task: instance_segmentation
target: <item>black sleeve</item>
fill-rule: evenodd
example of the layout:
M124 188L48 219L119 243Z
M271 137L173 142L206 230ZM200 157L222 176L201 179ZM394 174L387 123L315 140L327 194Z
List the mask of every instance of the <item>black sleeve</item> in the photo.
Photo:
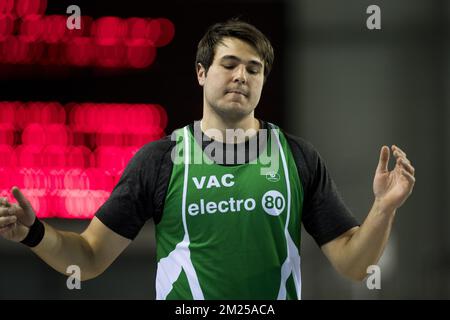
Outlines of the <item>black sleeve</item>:
M336 186L329 173L323 160L311 144L298 137L286 134L288 141L293 153L297 166L304 193L304 198L302 214L302 222L306 230L314 239L319 246L321 246L341 235L351 228L359 225L346 205L337 190Z
M172 144L168 136L163 139L149 143L141 148L133 157L129 162L122 175L107 201L100 207L96 213L96 217L110 229L122 236L132 240L136 237L140 230L147 220L155 216L155 190L159 194L158 182L161 165L166 156L170 151Z

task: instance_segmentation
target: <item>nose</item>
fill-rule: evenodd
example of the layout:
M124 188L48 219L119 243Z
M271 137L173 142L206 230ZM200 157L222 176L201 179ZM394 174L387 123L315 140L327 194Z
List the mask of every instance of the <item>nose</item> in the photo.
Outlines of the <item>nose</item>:
M242 84L245 84L247 81L246 67L243 65L239 65L235 70L234 74L233 75L233 82L238 82Z

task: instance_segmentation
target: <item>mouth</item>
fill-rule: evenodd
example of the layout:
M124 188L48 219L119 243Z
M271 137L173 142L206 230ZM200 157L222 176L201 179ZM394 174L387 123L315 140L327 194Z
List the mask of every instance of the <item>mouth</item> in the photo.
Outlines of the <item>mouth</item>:
M235 94L239 94L244 96L247 97L247 96L246 92L239 90L227 90L226 93L228 94L232 93Z

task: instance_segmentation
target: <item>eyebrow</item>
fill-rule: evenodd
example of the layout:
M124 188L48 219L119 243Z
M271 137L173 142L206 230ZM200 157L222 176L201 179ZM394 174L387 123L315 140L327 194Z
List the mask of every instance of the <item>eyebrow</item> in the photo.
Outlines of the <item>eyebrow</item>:
M220 59L221 61L228 60L233 60L237 62L241 62L242 60L239 58L233 55L225 55ZM250 64L255 65L261 68L263 67L262 63L256 60L251 60L247 63Z

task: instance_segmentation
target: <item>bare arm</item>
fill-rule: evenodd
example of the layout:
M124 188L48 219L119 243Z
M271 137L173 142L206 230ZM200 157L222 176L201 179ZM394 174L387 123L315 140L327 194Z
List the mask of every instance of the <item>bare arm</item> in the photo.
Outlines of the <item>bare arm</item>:
M106 269L132 241L117 234L109 229L98 219L95 216L86 230L81 234L70 232L59 231L44 222L46 231L44 237L38 245L32 249L38 256L54 269L61 273L66 274L67 267L70 265L76 265L80 267L82 280L87 280L95 277L103 273Z
M108 228L98 219L95 216L85 231L81 234L70 232L59 231L44 222L45 232L44 237L38 245L32 249L40 258L53 268L59 272L65 274L69 265L79 265L81 272L81 279L85 280L93 278L101 274L118 256L132 241L119 235ZM17 188L13 188L13 194L18 201L18 204L9 204L3 199L1 204L0 213L0 235L9 240L18 242L23 240L28 233L30 227L35 219L35 214L29 202Z
M390 213L384 213L379 210L377 204L375 203L361 227L354 227L339 237L328 243L322 246L322 250L338 272L354 280L363 280L367 275L366 271L368 266L377 263L381 256L387 243L394 218L395 212Z
M365 279L367 267L377 263L383 252L388 240L395 215L398 208L404 203L411 193L415 182L414 174L415 170L407 158L405 153L399 148L395 146L391 147L396 158L396 166L392 171L388 171L389 153L389 148L384 146L381 150L379 163L375 175L373 189L374 187L375 200L373 206L362 225L351 229L339 237L322 246L322 250L337 271L346 276L355 280L360 280Z

